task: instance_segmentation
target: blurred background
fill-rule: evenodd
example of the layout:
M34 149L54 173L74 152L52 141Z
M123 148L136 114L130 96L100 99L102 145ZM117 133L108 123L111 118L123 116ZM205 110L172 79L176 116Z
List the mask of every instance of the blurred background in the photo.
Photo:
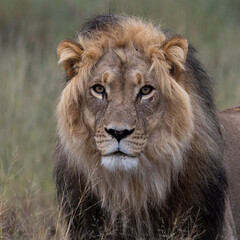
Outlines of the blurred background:
M54 147L54 140L56 136L56 128L55 111L61 88L63 84L64 72L57 64L56 48L59 42L65 38L74 38L81 28L83 21L95 14L122 13L139 16L152 20L166 29L170 29L181 35L185 36L197 49L199 58L214 81L214 86L216 106L220 110L240 103L240 0L123 0L119 1L107 0L0 0L0 239L59 239L61 230L58 226L58 217L54 195L54 188L52 176L53 166L51 157Z

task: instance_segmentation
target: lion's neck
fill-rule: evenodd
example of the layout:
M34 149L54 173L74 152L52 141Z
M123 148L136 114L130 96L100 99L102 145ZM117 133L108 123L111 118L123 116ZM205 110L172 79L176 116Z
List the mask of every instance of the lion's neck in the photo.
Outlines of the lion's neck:
M127 172L110 172L106 169L102 169L96 173L95 177L92 177L91 185L93 190L100 200L103 207L111 212L116 212L113 214L117 215L117 212L121 212L125 209L128 213L130 208L134 211L139 211L139 209L147 210L148 202L155 204L161 205L165 201L171 182L171 175L168 170L164 173L159 174L159 169L149 169L149 171L143 170L145 171Z

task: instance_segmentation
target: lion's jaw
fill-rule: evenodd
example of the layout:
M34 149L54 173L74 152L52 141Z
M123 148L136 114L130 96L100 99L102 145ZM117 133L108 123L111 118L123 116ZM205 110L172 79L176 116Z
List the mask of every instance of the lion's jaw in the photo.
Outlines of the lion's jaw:
M101 161L102 166L112 171L119 170L133 170L137 168L138 166L138 161L139 161L137 157L131 157L124 154L119 153L115 153L107 156L102 156Z

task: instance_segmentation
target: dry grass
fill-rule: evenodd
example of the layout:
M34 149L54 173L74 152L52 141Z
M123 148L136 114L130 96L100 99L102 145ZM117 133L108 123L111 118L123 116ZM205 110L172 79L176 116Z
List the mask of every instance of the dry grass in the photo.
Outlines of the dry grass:
M20 0L0 0L0 114L0 240L5 239L63 239L64 234L61 230L56 205L52 175L53 166L51 156L54 147L55 131L55 123L54 114L58 97L62 83L63 73L57 63L56 49L59 42L65 38L72 38L79 29L85 19L95 14L112 12L116 13L123 12L147 17L153 19L158 23L163 22L169 28L187 37L199 50L201 59L215 80L216 100L218 108L223 108L240 103L240 82L239 78L240 34L239 25L240 19L236 17L239 5L236 1L212 0L186 0L140 1L92 0L71 0L67 1L59 0Z
M30 239L39 240L49 240L66 239L64 231L59 219L59 214L56 207L53 202L46 208L43 209L39 200L41 197L41 193L34 182L29 182L28 186L24 186L24 193L22 196L15 188L16 184L14 181L17 176L21 174L21 170L18 172L12 172L15 162L12 160L9 170L6 174L3 172L0 173L0 179L2 184L2 190L0 198L0 239L3 240L13 239L15 240L19 239L26 240Z

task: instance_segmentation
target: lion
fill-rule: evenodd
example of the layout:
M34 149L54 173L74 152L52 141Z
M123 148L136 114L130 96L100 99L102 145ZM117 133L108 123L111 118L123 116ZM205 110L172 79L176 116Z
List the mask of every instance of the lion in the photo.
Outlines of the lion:
M223 160L223 151L224 145L213 101L211 83L207 74L195 55L195 50L183 36L172 34L151 23L135 17L123 16L106 15L94 17L86 22L76 41L64 40L59 44L57 51L60 63L66 72L67 79L57 107L58 137L55 153L55 171L57 195L63 217L68 225L69 239L197 239L201 240L226 239L234 239L234 225L229 203L227 185L227 178Z

